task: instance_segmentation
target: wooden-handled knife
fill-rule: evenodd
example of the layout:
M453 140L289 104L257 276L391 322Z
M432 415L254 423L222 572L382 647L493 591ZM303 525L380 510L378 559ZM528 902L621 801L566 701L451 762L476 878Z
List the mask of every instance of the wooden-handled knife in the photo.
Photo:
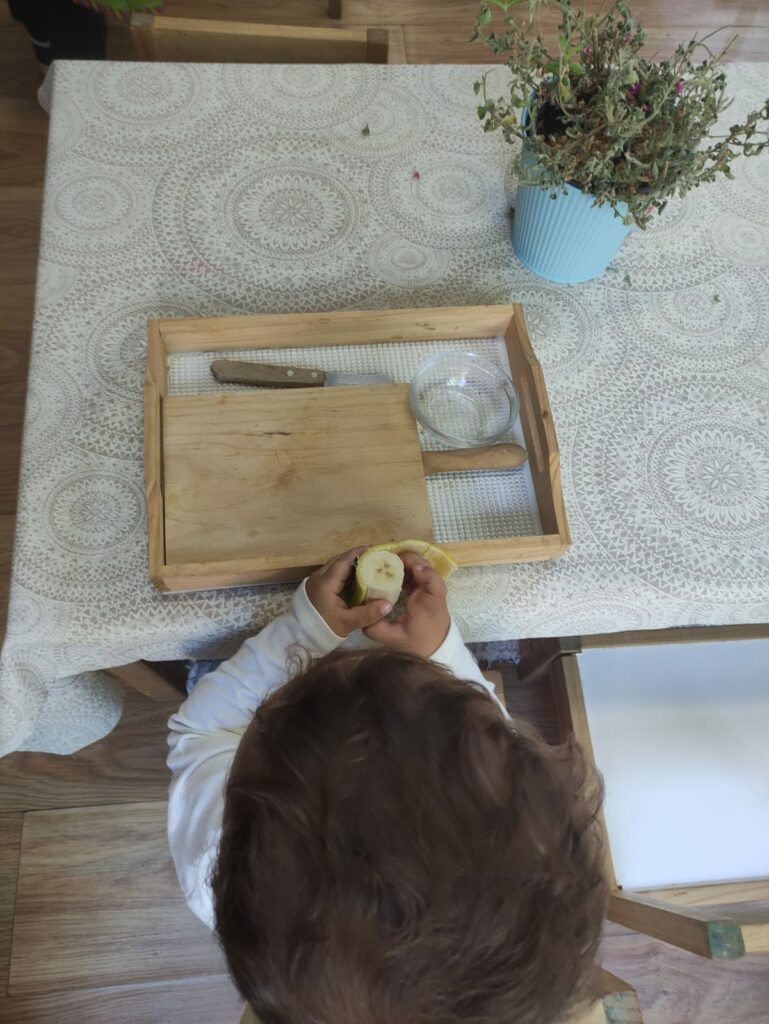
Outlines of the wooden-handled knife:
M422 451L422 458L425 475L472 470L505 470L517 468L527 460L527 454L524 448L514 443L500 443L482 447L444 450Z
M211 372L218 382L277 388L298 388L386 383L393 383L392 378L381 374L356 374L305 368L246 362L222 359L211 362Z

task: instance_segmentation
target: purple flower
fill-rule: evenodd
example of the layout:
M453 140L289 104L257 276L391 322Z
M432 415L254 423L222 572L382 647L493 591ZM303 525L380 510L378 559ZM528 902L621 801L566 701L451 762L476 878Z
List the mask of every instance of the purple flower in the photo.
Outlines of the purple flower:
M683 80L679 80L676 84L675 88L677 95L681 96L684 92L685 86Z
M648 103L644 103L643 105L642 103L642 110L646 113L650 112L651 108L649 104Z
M628 92L629 95L636 96L638 95L642 87L643 82L639 79L636 83L629 87Z
M583 48L582 53L584 56L588 57L592 56L593 52L593 48L590 43Z

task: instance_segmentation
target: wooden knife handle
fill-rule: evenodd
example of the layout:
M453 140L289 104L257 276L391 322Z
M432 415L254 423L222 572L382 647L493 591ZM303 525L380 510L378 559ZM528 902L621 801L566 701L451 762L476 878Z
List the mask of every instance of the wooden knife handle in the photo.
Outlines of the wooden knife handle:
M527 452L520 446L509 442L477 448L430 451L423 451L422 456L425 475L470 470L504 470L517 468L527 460Z
M277 388L323 387L327 376L323 370L263 364L222 359L211 362L211 372L217 381L223 383L232 383Z

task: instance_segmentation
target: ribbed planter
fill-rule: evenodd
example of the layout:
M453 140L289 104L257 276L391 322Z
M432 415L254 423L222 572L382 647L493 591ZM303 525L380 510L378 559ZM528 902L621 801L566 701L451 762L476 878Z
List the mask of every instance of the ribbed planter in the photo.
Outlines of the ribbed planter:
M512 236L513 250L524 265L542 278L563 283L577 283L596 277L604 271L616 254L630 229L608 205L592 207L593 197L570 185L566 185L567 195L559 191L553 200L551 189L518 185Z
M512 248L525 267L544 278L561 283L577 283L596 277L606 269L631 229L621 218L627 214L626 204L620 204L621 215L617 215L609 205L593 206L594 197L567 183L564 189L541 188L535 185L519 185L517 189L512 234ZM536 165L532 156L524 146L523 163L531 169Z

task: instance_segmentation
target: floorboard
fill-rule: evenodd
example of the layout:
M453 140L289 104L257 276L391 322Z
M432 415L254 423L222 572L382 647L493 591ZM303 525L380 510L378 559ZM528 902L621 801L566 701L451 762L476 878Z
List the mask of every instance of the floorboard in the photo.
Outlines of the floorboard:
M39 106L35 97L17 98L4 96L0 92L0 186L27 186L41 182L44 176L48 123L48 117Z
M769 954L756 954L733 961L710 961L625 929L621 929L605 940L602 952L602 964L605 969L621 977L636 989L643 1014L643 1024L769 1024Z
M17 752L0 759L0 789L3 793L3 809L7 811L24 811L141 801L163 800L167 796L169 777L165 762L167 754L167 721L180 702L160 703L145 699L133 691L125 690L123 715L115 730L105 738L68 757L30 752Z
M228 977L217 976L157 984L133 985L93 990L79 990L0 999L0 1024L238 1024L243 1005Z
M22 829L22 816L20 812L11 813L2 812L0 816L0 1002L7 993L9 964L12 941Z
M60 991L75 988L99 988L122 983L138 983L204 975L226 975L224 958L211 932L187 908L173 869L166 837L167 803L159 801L29 812L24 815L8 991L11 996Z
M16 516L12 513L0 514L0 637L5 635L7 616L8 597L10 582L10 574ZM3 810L9 810L8 799L10 794L3 793Z
M7 185L0 188L0 220L4 226L0 239L0 286L27 284L35 280L37 263L39 226L42 203L42 186L38 183L17 185Z

